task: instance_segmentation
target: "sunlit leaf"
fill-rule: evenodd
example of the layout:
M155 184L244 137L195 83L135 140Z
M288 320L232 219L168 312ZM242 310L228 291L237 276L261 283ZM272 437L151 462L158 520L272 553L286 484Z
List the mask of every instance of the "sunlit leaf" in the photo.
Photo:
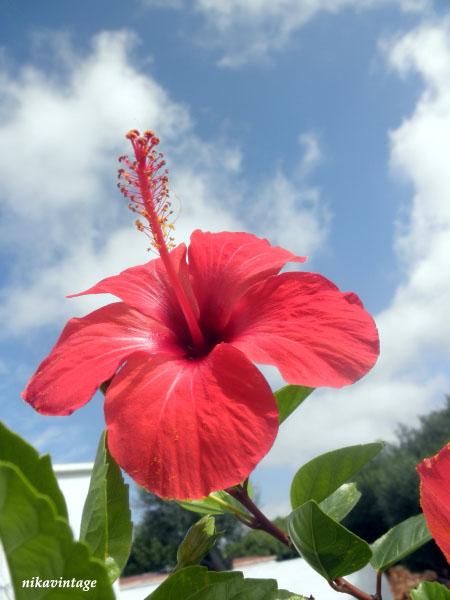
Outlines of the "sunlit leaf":
M285 421L306 398L316 389L303 386L289 385L280 389L274 393L277 403L279 411L279 420L280 424Z
M59 516L66 518L68 517L66 503L63 495L58 485L56 477L54 473L49 455L41 455L29 444L18 435L7 428L4 424L0 422L0 461L6 462L10 462L18 467L30 484L40 493L48 496L52 501Z
M356 505L362 496L355 483L346 483L342 485L329 496L319 503L321 510L336 521L342 521Z
M409 518L398 524L392 528L374 542L371 546L373 554L371 561L372 566L378 570L384 570L388 568L413 552L432 539L423 514L420 514Z
M357 473L363 466L377 455L383 447L383 443L370 443L370 444L350 446L325 453L311 460L299 469L293 479L291 486L291 504L294 509L311 499L319 503L329 496L351 477Z
M132 537L132 528L128 487L124 482L120 469L108 451L105 441L105 432L100 439L87 497L84 506L80 531L80 539L88 543L94 556L106 562L111 580L115 580L121 573L127 561L130 552Z
M430 582L426 581L421 583L417 589L411 591L410 593L412 600L450 600L450 589L443 585L436 582Z

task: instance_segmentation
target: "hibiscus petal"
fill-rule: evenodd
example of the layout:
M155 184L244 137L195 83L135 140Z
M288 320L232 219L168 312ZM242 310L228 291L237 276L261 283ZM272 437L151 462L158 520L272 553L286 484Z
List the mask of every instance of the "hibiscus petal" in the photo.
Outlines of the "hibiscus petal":
M161 258L156 258L144 264L129 268L116 275L104 279L85 291L68 296L75 297L90 294L101 294L108 293L117 297L130 306L151 317L160 321L177 332L180 337L189 339L189 335L184 318L181 311ZM198 307L196 303L190 286L186 256L186 247L183 243L170 252L173 263L188 296L191 300L195 312L198 317Z
M354 382L364 375L375 363L379 353L378 333L372 317L364 309L357 295L343 293L327 279L317 274L297 272L281 274L251 288L236 306L223 339L242 350L249 359L258 363L275 365L288 383L316 387L323 386L340 387Z
M39 412L48 415L68 415L89 401L101 383L109 379L128 356L137 351L166 353L177 357L181 352L175 344L173 336L168 330L144 315L122 303L113 303L99 309L82 318L74 318L68 322L55 346L30 380L21 396Z
M278 428L278 412L274 397L265 379L240 351L226 344L219 344L208 356L197 360L167 360L163 357L133 356L114 379L107 391L105 406L109 448L116 461L142 486L161 497L183 499L204 497L213 491L233 485L245 479L273 444Z
M434 456L423 460L417 467L421 482L420 487L420 502L431 534L438 545L444 554L450 564L450 442Z
M299 257L280 247L271 246L268 241L247 233L233 233L227 232L213 233L197 230L192 233L189 249L189 267L192 278L192 286L199 305L202 323L206 330L219 331L226 324L234 302L253 284L277 273L288 261L303 262L305 258Z

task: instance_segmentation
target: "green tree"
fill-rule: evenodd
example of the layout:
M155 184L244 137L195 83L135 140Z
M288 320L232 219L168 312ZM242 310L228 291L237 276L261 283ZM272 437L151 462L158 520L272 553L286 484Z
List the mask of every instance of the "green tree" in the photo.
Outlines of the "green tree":
M388 444L384 451L358 474L355 479L362 494L362 497L356 508L345 518L345 525L370 543L392 526L409 517L420 512L419 497L419 479L415 467L423 458L433 455L450 440L450 396L447 396L443 407L419 418L419 425L412 428L401 426L398 431L398 443ZM434 542L431 542L403 561L412 568L419 570L429 568L445 573L449 565Z
M226 555L231 558L247 556L276 556L278 560L282 560L291 558L298 557L298 553L288 548L283 544L265 532L259 530L247 529L238 541L228 543L225 547ZM286 531L286 519L279 517L273 520L277 526L284 531Z

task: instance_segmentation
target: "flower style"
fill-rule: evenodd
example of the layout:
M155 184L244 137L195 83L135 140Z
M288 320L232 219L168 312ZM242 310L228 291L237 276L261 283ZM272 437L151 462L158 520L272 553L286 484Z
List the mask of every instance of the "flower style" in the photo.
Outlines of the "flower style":
M444 554L450 564L450 442L435 455L425 459L416 467L420 477L420 502L431 534Z
M253 363L275 365L288 383L314 387L325 386L340 387L358 380L374 365L380 349L375 324L354 293L344 293L320 274L304 272L278 273L288 261L301 262L305 259L248 233L214 233L194 231L188 250L183 243L172 249L167 173L162 156L154 150L159 140L150 132L141 135L135 130L129 133L136 160L120 157L119 187L130 202L130 208L149 223L136 222L138 228L148 235L159 257L101 281L81 294L114 294L119 300L80 318L70 319L49 356L43 361L23 392L23 398L42 414L67 415L87 403L102 383L109 380L104 407L108 433L108 446L114 458L139 484L163 498L199 498L244 480L271 447L278 431L278 410L271 388Z

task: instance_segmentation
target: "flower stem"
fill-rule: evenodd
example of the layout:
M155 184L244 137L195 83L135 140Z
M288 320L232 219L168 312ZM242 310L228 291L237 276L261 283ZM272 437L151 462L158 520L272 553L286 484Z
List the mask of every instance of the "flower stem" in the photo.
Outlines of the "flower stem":
M241 485L226 489L226 491L243 505L253 516L253 521L249 525L251 528L263 530L277 539L282 543L291 548L291 543L289 538L286 533L279 528L264 515L249 496L246 487L240 486Z

